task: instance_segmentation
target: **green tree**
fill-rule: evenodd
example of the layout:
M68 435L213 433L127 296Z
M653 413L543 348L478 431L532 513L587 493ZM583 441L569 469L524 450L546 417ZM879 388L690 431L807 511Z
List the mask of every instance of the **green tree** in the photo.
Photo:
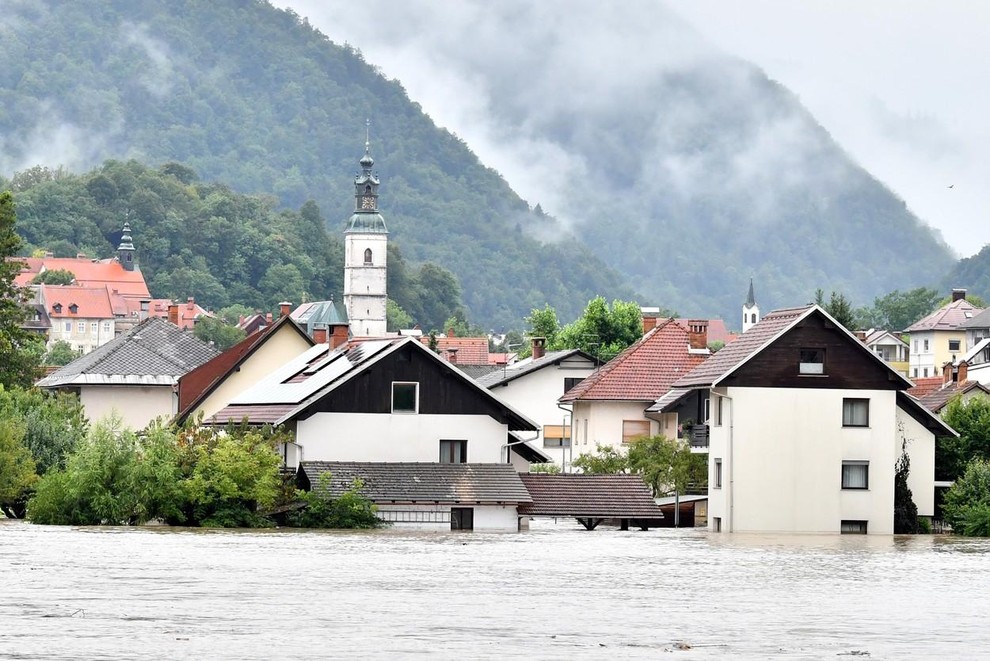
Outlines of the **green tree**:
M19 507L28 491L37 479L36 468L30 452L22 443L23 430L15 421L8 419L0 419L0 508L9 518L19 514Z
M894 496L894 534L917 534L920 530L917 507L913 499L913 495L908 483L910 472L910 458L907 452L908 439L904 437L903 425L898 424L902 440L902 453L895 465Z
M857 320L859 327L880 329L900 332L939 307L938 303L940 296L937 289L922 287L903 292L896 290L874 300L872 307L864 308L857 311Z
M27 311L23 303L22 292L14 283L16 276L20 273L23 263L14 259L22 241L15 231L16 218L12 194L8 191L0 193L0 384L30 386L40 374L39 366L40 356L38 352L30 350L32 346L37 347L42 341L20 326L27 316Z
M561 326L554 308L547 304L542 309L534 308L531 312L525 319L531 337L544 337L547 341L547 347L554 348L558 348L558 336L561 330Z
M640 474L656 496L661 496L676 493L681 494L686 493L689 487L700 488L707 485L707 455L692 453L689 445L681 440L668 438L659 435L634 439L629 446L628 457L628 465L632 472Z
M583 453L573 460L572 465L586 473L593 474L612 474L625 472L628 467L628 460L625 454L610 445L596 444L596 451L589 453Z
M73 349L71 344L64 340L57 340L44 355L43 364L51 366L62 366L66 365L82 355L82 351Z
M944 421L959 433L958 437L939 437L936 442L936 479L949 481L957 479L972 459L990 460L990 398L977 396L966 400L956 396L948 403L942 415Z
M242 317L247 317L255 313L255 310L245 305L237 304L233 304L222 309L217 313L217 317L226 324L232 326L236 326Z
M397 303L389 297L386 302L386 310L387 332L396 332L403 329L407 329L412 327L413 323L412 317Z
M582 315L574 322L564 327L558 335L557 343L562 348L579 348L604 360L610 359L642 337L642 320L640 306L634 302L615 301L609 306L604 297L599 296L589 301Z
M229 325L218 319L212 317L204 316L198 319L193 330L194 336L201 340L212 344L221 351L228 349L242 340L246 337L246 332L238 327Z
M967 536L990 536L990 462L978 457L969 463L961 477L957 479L946 495L943 510L946 522L955 532Z
M75 274L67 269L52 269L40 273L31 280L32 284L65 285L71 285L75 280Z
M15 421L23 427L23 443L31 453L39 474L43 475L52 469L64 467L66 458L87 436L88 426L81 403L76 395L68 393L51 393L36 389L6 388L0 387L0 419Z
M965 300L977 308L987 308L987 303L981 296L971 293L967 293L965 296ZM942 298L938 301L933 309L938 309L952 302L952 296L951 294Z
M855 313L851 303L844 294L834 291L832 291L827 302L825 300L825 292L820 288L815 291L815 303L821 307L847 329L851 331L856 330L857 321Z
M335 529L366 529L383 527L386 523L376 516L377 507L362 494L363 483L359 480L355 481L348 490L336 497L332 497L330 488L332 476L328 471L319 475L316 487L311 491L297 491L297 500L305 506L289 515L289 524L293 527Z

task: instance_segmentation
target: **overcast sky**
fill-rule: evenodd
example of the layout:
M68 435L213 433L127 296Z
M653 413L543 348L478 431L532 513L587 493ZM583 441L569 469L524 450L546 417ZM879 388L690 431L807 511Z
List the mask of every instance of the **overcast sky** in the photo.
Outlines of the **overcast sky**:
M718 49L751 62L793 91L852 157L906 200L910 209L942 232L947 242L963 257L976 253L990 238L990 76L990 3L960 0L747 0L746 4L721 0L686 0L666 4ZM462 137L486 164L497 169L522 196L554 213L554 199L547 199L546 178L540 191L527 189L544 150L545 162L553 161L552 146L509 140L486 116L488 94L498 86L482 79L484 68L461 65L457 60L497 58L500 43L509 52L517 43L512 32L499 33L500 26L511 25L502 3L433 1L344 3L321 0L274 0L277 6L292 7L336 42L354 45L387 76L398 79L435 122ZM527 2L516 10L529 12L554 42L555 53L569 53L581 77L613 75L615 68L671 59L669 16L647 2L623 4L621 13L611 3L575 5L571 2ZM690 48L691 38L678 45Z

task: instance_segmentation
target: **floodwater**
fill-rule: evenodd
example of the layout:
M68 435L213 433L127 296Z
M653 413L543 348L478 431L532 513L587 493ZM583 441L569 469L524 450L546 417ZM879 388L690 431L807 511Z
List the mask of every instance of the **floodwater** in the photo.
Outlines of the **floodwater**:
M573 658L768 659L990 659L990 542L946 537L712 535L699 530L585 531L574 523L548 524L520 534L372 532L196 531L159 528L57 528L0 520L0 659L135 659L486 658L569 659Z

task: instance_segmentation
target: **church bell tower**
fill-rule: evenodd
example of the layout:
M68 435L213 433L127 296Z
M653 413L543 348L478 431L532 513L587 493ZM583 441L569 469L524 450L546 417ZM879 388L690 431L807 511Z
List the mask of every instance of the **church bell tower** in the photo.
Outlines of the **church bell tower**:
M384 219L378 209L378 192L379 180L372 170L374 161L370 154L370 134L366 134L365 153L359 162L362 171L355 177L355 208L345 233L344 305L349 319L351 335L359 337L382 337L386 335L387 266L386 261L387 237L388 233Z
M747 298L742 308L742 332L744 333L759 322L760 318L760 312L755 300L753 282L751 277Z

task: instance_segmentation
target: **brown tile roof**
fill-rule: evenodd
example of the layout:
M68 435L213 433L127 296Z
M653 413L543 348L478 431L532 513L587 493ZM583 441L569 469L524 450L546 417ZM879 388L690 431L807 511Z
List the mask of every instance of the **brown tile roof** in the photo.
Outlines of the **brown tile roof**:
M780 334L817 306L804 306L800 307L776 310L763 317L758 323L722 349L710 357L698 367L685 376L677 380L673 385L678 388L704 387L709 386L729 373L767 345Z
M603 475L575 474L533 474L520 474L522 481L532 498L532 504L519 506L520 513L535 516L642 518L659 519L663 517L651 494L650 490L638 475L623 474Z
M960 383L954 381L921 395L916 394L913 389L907 391L919 400L921 404L931 411L938 413L943 409L954 396L963 394L971 391L975 389L979 390L985 394L990 394L990 389L976 381L968 380Z
M728 330L724 320L716 318L708 320L707 335L708 343L718 341L727 344L736 339L739 335ZM688 325L691 320L686 318L678 318L674 320L687 330Z
M211 423L225 424L229 422L240 423L246 418L250 424L262 425L275 423L294 408L294 404L230 404L210 418Z
M41 285L41 294L46 305L46 309L50 318L55 319L83 318L98 319L113 319L114 315L107 289L103 287L96 287L92 288L72 285ZM71 309L72 304L77 306L77 311L73 313ZM60 306L57 311L56 306Z
M151 298L143 275L139 269L128 271L115 259L99 261L86 258L64 258L46 257L21 259L27 266L15 279L15 284L22 286L27 285L41 270L67 270L75 275L76 285L84 287L107 287L109 291L117 290L121 295L129 297Z
M944 376L937 376L933 377L924 377L912 379L914 386L906 391L916 398L920 399L932 392L942 387L945 383Z
M247 337L227 350L181 377L178 384L178 412L177 419L180 423L218 386L280 328L289 324L312 346L314 342L287 315L268 328Z
M339 462L305 461L300 464L299 480L303 488L319 488L319 476L326 471L332 475L329 487L330 494L336 496L350 489L356 478L363 482L362 495L377 503L440 503L461 504L530 503L531 498L519 475L511 464L463 464L392 462Z
M708 358L708 353L689 353L689 338L687 330L671 319L663 322L565 394L559 401L564 402L594 400L645 401L652 402L669 390L674 381L685 375Z
M147 299L125 298L124 302L126 309L126 315L130 317L140 317L141 300L149 300L148 316L168 319L169 306L174 303L177 305L178 321L177 326L185 331L193 328L197 319L203 316L210 316L210 312L195 303L194 299L188 298L185 302L177 303L170 299Z
M437 348L444 359L459 365L489 365L488 339L484 337L451 337L436 337ZM420 336L419 341L428 347L430 340L429 336ZM456 355L454 360L450 360L450 349L456 349Z
M956 330L963 324L967 322L983 311L982 307L978 308L965 299L959 299L944 306L916 322L906 329L905 332L911 332L947 330Z

